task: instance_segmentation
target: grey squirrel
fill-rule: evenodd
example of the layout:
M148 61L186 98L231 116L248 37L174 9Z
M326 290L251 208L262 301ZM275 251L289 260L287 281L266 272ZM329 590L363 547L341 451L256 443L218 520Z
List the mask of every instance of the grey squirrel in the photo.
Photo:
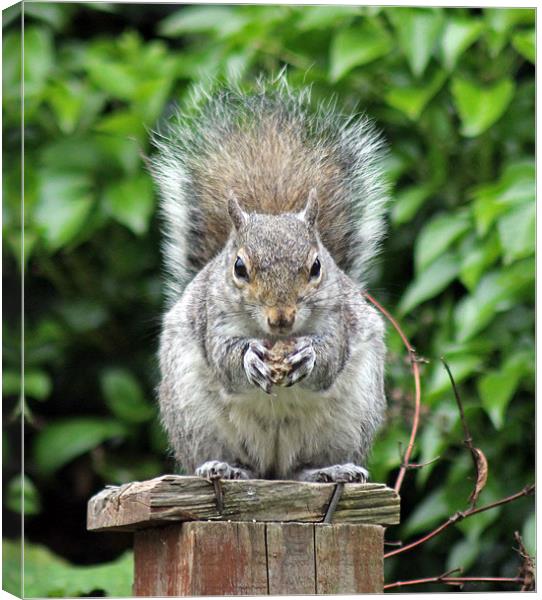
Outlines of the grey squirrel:
M387 193L381 170L382 141L367 118L342 117L331 104L310 108L310 90L293 91L283 76L276 81L260 80L255 92L247 94L230 87L208 96L189 114L180 115L152 139L158 151L151 160L151 171L160 190L168 284L169 307L163 321L159 353L161 376L159 399L162 420L177 461L190 472L204 477L292 479L310 481L365 481L369 475L363 466L385 410L384 377L385 345L383 319L361 294L365 274L383 235Z

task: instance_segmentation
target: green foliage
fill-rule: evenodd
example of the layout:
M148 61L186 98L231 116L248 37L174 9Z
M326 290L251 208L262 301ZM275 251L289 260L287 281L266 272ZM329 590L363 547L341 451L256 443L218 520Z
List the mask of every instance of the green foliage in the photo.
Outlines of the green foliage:
M131 597L133 558L132 553L127 553L109 564L84 567L71 565L51 552L44 546L25 542L24 547L24 597L31 598L56 597L71 597L104 595L116 597ZM20 576L21 543L3 540L3 569L4 575L3 586L6 591L17 596L21 596Z
M154 403L157 369L154 361L161 310L160 239L153 186L142 157L151 152L148 133L209 78L240 77L248 86L259 73L276 73L286 64L292 86L312 85L315 100L336 96L339 106L369 114L391 143L386 169L393 187L389 236L370 290L399 320L419 353L431 361L422 367L423 416L414 458L418 462L441 458L416 474L409 472L403 489L403 523L392 539L415 536L466 505L472 482L472 465L462 446L462 434L450 384L438 357L444 354L458 382L475 442L489 457L490 477L479 503L512 493L533 479L534 413L534 10L254 5L133 5L25 3L25 99L24 227L21 223L20 112L20 23L12 9L3 18L4 202L4 278L15 290L24 267L26 305L24 410L28 448L24 481L10 473L5 503L17 512L24 497L29 532L50 517L40 507L56 503L55 489L70 473L96 490L104 485L151 477L170 469ZM424 576L458 566L487 575L509 575L517 565L511 549L513 530L522 531L531 550L534 546L534 515L525 499L516 511L505 507L465 521L416 553L388 563L388 577ZM128 557L104 567L71 567L40 547L29 546L26 556L28 595L75 595L101 589L113 595L128 595L127 581L108 584L115 573L128 573ZM390 422L379 438L369 467L374 479L391 482L401 459L396 444L408 442L412 384L399 337L390 329L388 379ZM4 394L14 415L21 395L19 314L9 305L4 324ZM69 491L83 515L90 490L73 484ZM83 526L64 535L78 535L89 552L98 545L97 537L84 538ZM17 559L15 546L8 546L8 561ZM10 436L8 454L16 447Z

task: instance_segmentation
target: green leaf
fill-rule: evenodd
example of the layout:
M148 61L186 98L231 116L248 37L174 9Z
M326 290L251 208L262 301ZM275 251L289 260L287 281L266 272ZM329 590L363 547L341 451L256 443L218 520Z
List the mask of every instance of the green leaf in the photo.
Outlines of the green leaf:
M459 266L456 256L449 253L446 253L438 258L426 269L418 275L415 279L408 287L399 305L399 310L400 314L404 315L423 302L432 298L442 291L457 277Z
M393 205L391 219L395 225L400 225L408 222L413 218L424 203L430 198L434 191L434 186L431 184L408 186L397 193Z
M479 354L469 354L465 353L454 356L445 357L456 383L460 383L478 370L484 360ZM431 376L425 390L425 398L428 404L432 405L437 398L444 392L452 389L449 377L443 365L439 362L435 362Z
M536 515L534 511L530 513L530 514L524 523L522 531L522 538L526 549L533 558L536 554Z
M43 21L58 31L62 30L73 7L49 2L27 2L24 6L24 12L25 20L29 17L35 18Z
M534 203L527 203L504 215L498 221L498 231L505 264L509 264L519 259L534 255L535 249L535 219L536 207Z
M535 38L535 31L533 28L532 30L519 32L512 37L512 44L516 51L533 64L535 64L536 57Z
M517 354L514 354L497 370L492 371L483 376L477 383L482 405L486 411L496 429L501 430L504 424L506 411L509 404L522 378L526 372L526 364L534 364L534 355L529 352L521 352Z
M115 98L129 101L136 98L136 93L139 80L134 71L127 65L103 60L99 60L95 58L90 58L87 63L88 76L91 82L97 87Z
M350 19L354 16L358 16L362 13L360 7L350 6L345 6L305 5L299 8L301 17L297 24L297 28L301 31L307 31L323 29L329 30L331 26L336 26L346 19Z
M24 37L24 88L25 98L28 96L35 96L41 93L54 64L54 58L52 36L49 30L41 27L31 26L25 28Z
M54 251L67 244L78 234L85 224L93 204L93 198L91 194L91 183L88 175L65 172L61 172L45 169L40 173L39 194L33 217L48 248Z
M474 188L471 192L474 198L473 210L478 231L482 236L487 233L497 217L516 206L529 202L535 204L535 166L532 158L507 165L501 177L497 182L483 185Z
M452 96L462 123L461 133L467 137L476 137L488 129L503 116L514 95L515 89L515 83L509 79L502 79L491 86L482 86L477 83L456 76L451 83Z
M36 467L42 475L49 476L75 458L98 446L105 441L112 438L123 438L126 434L126 429L123 424L115 420L99 418L83 417L56 421L50 424L37 434L34 444L33 455Z
M16 475L9 483L7 487L7 492L5 496L6 506L13 511L26 516L31 516L40 513L41 507L40 496L38 490L30 478L26 475Z
M146 174L142 174L134 178L128 179L111 184L106 191L104 196L104 200L107 210L112 217L138 235L142 235L147 231L154 207L154 197L150 178Z
M153 417L155 413L154 407L147 402L138 382L129 371L122 369L112 368L105 371L101 377L101 384L102 390L109 408L116 416L125 421L137 423L146 421Z
M459 276L462 283L471 291L473 290L483 274L501 255L501 248L498 236L495 233L482 243L474 248L469 250L462 260Z
M44 400L50 395L52 388L52 384L50 376L43 371L34 369L26 369L24 378L25 394L26 396L30 396L39 400Z
M409 8L390 8L388 14L398 36L398 40L412 72L415 77L421 77L425 70L433 53L434 47L443 27L444 17L441 9Z
M165 19L158 25L158 33L166 37L179 37L187 34L216 32L226 36L237 32L245 26L250 20L242 14L238 7L229 7L221 5L210 5L208 6L191 6L181 9Z
M480 281L473 294L465 297L456 307L454 318L457 332L456 336L458 341L467 341L487 326L498 313L509 309L523 297L529 298L529 292L534 292L534 258L529 258L516 262L506 270L495 270L485 275Z
M62 597L74 597L102 595L113 597L130 597L132 593L133 565L133 555L130 551L110 563L87 566L75 566L54 554L44 546L24 541L24 590L22 594L20 589L21 549L20 541L3 540L3 559L6 590L15 595L27 598Z
M483 22L477 19L459 17L449 19L446 24L441 43L442 48L443 64L448 71L453 71L456 65L458 59L465 51L471 45L478 40L484 28Z
M414 253L416 272L420 273L426 269L428 265L441 255L445 251L459 238L470 229L471 225L468 214L464 212L459 212L455 213L445 213L439 214L430 221L422 230L417 239Z
M409 536L429 529L437 524L448 516L449 509L443 488L438 488L419 502L418 502L415 509L406 522L403 531L403 536Z
M446 570L449 571L460 567L465 572L475 563L480 553L480 543L478 539L471 540L467 538L463 538L452 546L447 557Z
M339 30L332 40L330 50L330 78L332 82L336 82L353 69L354 67L364 65L389 53L393 47L392 39L385 29L371 20L364 20L360 25L346 30Z
M414 121L419 118L427 104L440 89L446 80L446 73L441 70L437 70L434 74L427 82L416 85L397 87L393 88L385 94L385 100L389 105L398 110Z

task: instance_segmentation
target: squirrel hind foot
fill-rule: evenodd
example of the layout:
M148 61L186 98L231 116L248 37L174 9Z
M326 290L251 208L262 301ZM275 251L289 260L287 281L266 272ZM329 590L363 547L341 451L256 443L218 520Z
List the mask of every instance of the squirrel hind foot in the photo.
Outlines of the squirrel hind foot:
M195 470L195 474L200 477L207 479L212 479L216 478L234 480L245 480L254 478L254 474L249 470L242 468L233 466L225 462L214 460L203 463Z
M303 469L297 474L296 479L302 481L325 483L327 482L356 483L364 483L368 481L369 477L368 471L362 467L349 462L345 464L338 464L327 467L310 469Z

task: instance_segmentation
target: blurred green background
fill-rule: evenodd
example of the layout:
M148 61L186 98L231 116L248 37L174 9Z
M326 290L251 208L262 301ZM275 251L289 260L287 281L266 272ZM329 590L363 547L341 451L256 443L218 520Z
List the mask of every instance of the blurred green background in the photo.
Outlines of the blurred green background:
M440 456L439 461L408 475L403 486L402 525L387 529L388 540L413 539L466 505L473 482L472 460L463 446L458 412L439 356L445 355L458 382L475 442L489 458L489 478L480 505L513 493L534 479L534 265L535 229L534 104L535 10L527 9L366 8L329 6L64 4L24 3L24 253L21 257L21 217L20 4L3 12L3 121L4 444L4 589L19 593L20 512L25 504L25 596L130 595L131 578L130 536L86 533L86 500L105 485L152 477L173 469L158 421L154 389L158 379L155 355L163 305L156 195L141 155L150 152L148 132L185 100L194 85L207 78L240 75L248 87L261 72L275 73L286 64L292 86L312 84L314 100L335 95L344 110L366 111L391 143L386 168L394 189L388 237L369 291L396 315L418 352L431 361L423 367L423 412L414 458L418 463ZM469 575L515 576L518 564L512 532L519 530L534 553L534 503L531 497L464 521L420 548L386 562L386 581L436 575L459 566ZM410 429L413 385L400 339L389 327L388 393L390 418L377 443L369 466L373 479L393 484ZM25 303L24 343L25 397L19 403L21 346L20 280L23 263ZM19 475L21 414L24 418L24 479Z

